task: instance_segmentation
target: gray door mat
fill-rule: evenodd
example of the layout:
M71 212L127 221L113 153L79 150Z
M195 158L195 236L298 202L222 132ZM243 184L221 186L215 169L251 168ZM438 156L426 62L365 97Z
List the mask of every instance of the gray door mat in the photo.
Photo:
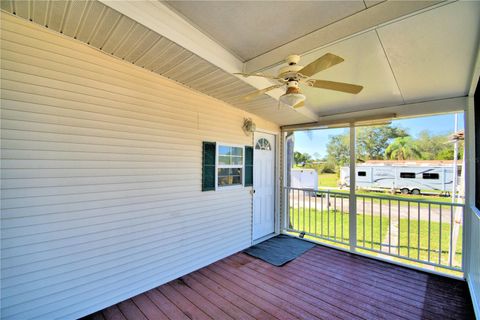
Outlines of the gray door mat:
M285 235L279 235L255 245L243 251L249 255L258 258L275 266L281 266L290 261L295 259L316 245L312 243Z

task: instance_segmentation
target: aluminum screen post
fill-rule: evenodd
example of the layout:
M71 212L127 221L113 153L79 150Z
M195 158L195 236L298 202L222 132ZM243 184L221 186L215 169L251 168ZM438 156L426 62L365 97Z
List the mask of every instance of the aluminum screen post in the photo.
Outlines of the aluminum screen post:
M356 145L355 137L356 137L354 124L352 123L350 126L350 181L349 207L349 235L350 251L354 252L356 250L357 240L356 215L356 198L355 194L356 178L356 174L355 170L356 164L356 156L355 143Z

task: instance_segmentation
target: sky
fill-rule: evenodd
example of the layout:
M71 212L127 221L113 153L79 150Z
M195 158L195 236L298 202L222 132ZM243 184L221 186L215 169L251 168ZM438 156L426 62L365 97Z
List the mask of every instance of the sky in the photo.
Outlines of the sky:
M446 114L444 115L440 115L416 118L396 120L392 121L392 125L405 129L413 137L417 137L421 131L426 130L434 134L451 134L454 130L454 114ZM323 158L326 154L326 146L328 142L328 136L340 134L348 131L348 129L324 129L295 132L295 151L303 153L307 152L315 158ZM459 113L458 120L458 129L460 130L464 128L464 117L463 113Z

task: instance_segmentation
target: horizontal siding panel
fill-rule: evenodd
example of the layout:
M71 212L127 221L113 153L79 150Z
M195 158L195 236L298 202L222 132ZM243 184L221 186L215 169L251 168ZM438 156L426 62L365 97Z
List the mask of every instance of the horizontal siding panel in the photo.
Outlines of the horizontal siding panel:
M3 137L6 141L6 146L11 141L16 143L17 149L32 149L31 141L36 141L35 146L37 149L46 148L53 148L50 150L63 150L64 147L72 148L76 151L95 151L99 149L114 153L120 151L126 153L155 153L165 149L172 150L183 149L187 146L197 146L199 142L186 139L181 139L173 137L171 138L155 136L156 142L152 139L148 140L130 139L114 137L109 137L93 136L90 131L76 131L71 134L58 132L54 133L37 131L24 131L13 129L12 130L4 128ZM10 129L19 127L11 126L12 122L6 121L2 124L8 125ZM95 131L99 133L105 133L105 131Z
M118 246L131 252L118 250L107 252L103 252L102 248L93 248L90 254L86 251L75 250L76 255L68 255L62 258L53 258L58 265L52 268L43 260L38 261L38 267L29 269L27 264L18 266L24 273L20 275L9 267L5 271L7 275L2 285L4 289L13 295L43 288L48 287L58 282L62 282L68 279L76 279L80 280L81 276L91 273L96 273L102 269L123 262L131 262L130 256L135 259L135 263L138 263L138 259L144 259L152 256L152 252L157 252L163 246L168 246L167 249L157 253L153 256L160 256L167 253L171 254L185 246L173 236L181 230L177 229L166 230L161 228L157 233L137 239L133 239L129 242L119 241ZM183 238L182 241L194 241L195 238L200 241L204 237L206 241L210 236L192 229L192 234ZM229 233L235 230L233 225L218 231L225 237L230 237ZM247 228L238 231L237 235L244 237L250 230ZM218 222L226 222L226 219L236 221L237 218L229 216ZM216 224L211 221L205 221L200 224L204 227L211 223ZM35 283L36 287L29 287L28 283ZM51 281L45 281L45 279L53 278L59 277ZM54 254L61 250L50 250ZM75 272L75 276L69 275L70 272ZM136 264L135 268L140 266ZM22 284L25 286L18 286Z
M6 132L2 146L6 152L1 155L8 159L8 150L16 150L20 156L24 151L29 152L29 151L67 153L72 152L73 154L78 153L86 153L90 155L97 154L109 154L114 155L119 154L127 156L135 155L142 156L154 156L163 155L165 150L172 152L177 152L181 155L188 156L197 156L198 150L185 150L185 144L167 143L157 144L155 148L151 147L136 147L132 144L127 147L121 146L109 145L108 142L100 141L104 143L74 143L56 142L61 138L58 134L46 141L39 140L38 133L30 135L37 138L34 146L32 146L31 140L27 140L27 136L22 139L10 139L10 135ZM25 153L24 158L32 158L29 153ZM57 159L62 158L60 154L56 154ZM195 144L191 144L191 147L200 147ZM94 142L90 137L89 141Z
M87 193L93 193L125 191L132 191L143 190L147 191L153 189L162 190L162 193L166 193L166 191L182 191L182 188L187 191L191 189L196 190L200 187L193 184L186 184L185 181L179 180L174 180L167 185L159 181L135 181L131 182L125 181L117 183L105 184L100 184L86 183L82 185L66 186L55 186L51 185L47 188L42 186L38 187L2 188L2 199L13 199L29 197L55 196L68 195L75 195ZM92 186L96 186L94 190L92 190Z
M91 193L96 191L101 192L121 190L146 190L159 187L166 188L171 188L174 192L177 187L183 187L190 185L198 191L201 187L193 184L187 184L185 180L176 179L167 183L160 177L156 179L145 177L138 177L138 179L132 179L131 176L122 176L118 177L104 178L102 183L93 177L81 178L75 178L74 183L67 184L65 179L61 180L64 183L58 183L59 179L51 179L40 185L41 182L47 179L37 179L33 181L38 182L39 186L26 186L33 180L21 179L10 179L10 189L2 188L2 199L12 199L24 197L33 197L57 195L72 194ZM17 188L12 188L13 182L17 182L14 186ZM95 186L95 190L92 190L92 186ZM23 181L23 184L18 183Z
M168 193L156 196L146 195L142 197L132 197L128 199L120 198L115 198L111 199L112 204L108 207L104 207L105 201L103 200L90 201L90 203L80 205L73 201L70 206L52 204L48 206L43 206L37 210L43 209L40 214L33 215L22 207L20 208L5 209L5 224L4 228L6 229L12 219L20 219L33 217L43 215L55 215L50 219L61 220L62 214L66 214L67 220L74 220L82 218L88 218L92 216L114 214L118 217L123 213L134 212L138 215L141 211L149 209L160 209L178 211L178 203L186 200L183 198L178 199ZM235 198L231 197L225 200L212 198L204 199L198 199L193 198L191 203L185 204L185 208L195 208L195 204L200 205L204 205L210 201L215 201L215 204L223 204L235 201ZM25 225L35 224L31 219L29 224L24 220ZM83 213L80 215L76 216L75 213ZM41 217L37 221L43 221ZM223 194L223 198L228 195ZM48 221L48 217L43 218ZM6 242L4 247L8 247ZM2 237L7 236L4 233Z
M173 188L165 186L164 188L141 189L121 191L117 190L108 192L101 192L64 195L55 195L55 197L50 196L24 197L19 197L11 199L3 199L4 204L3 209L25 208L38 206L42 206L62 204L74 202L93 201L112 199L121 199L134 198L140 196L157 196L159 199L164 198L164 193L168 194L173 191L177 193L184 191L186 195L187 193L195 191L196 188L191 186L184 186ZM10 226L7 222L4 228L6 229ZM42 221L46 219L45 217Z
M172 218L168 215L157 215L159 220L150 225L140 223L133 225L129 228L110 228L100 232L64 237L61 242L51 242L50 246L46 247L47 242L41 242L5 249L5 259L8 258L8 264L4 265L2 271L6 279L13 277L24 278L27 273L59 267L66 268L73 267L77 263L86 259L94 259L99 262L104 261L110 254L123 253L123 249L140 250L137 246L142 246L154 239L173 236L178 241L185 239L185 230L193 231L200 230L199 226L217 228L219 233L225 227L222 223L240 218L234 213L247 208L240 206L235 206L234 210L228 210L228 205L214 207L225 212L222 217L209 217L208 212L194 212L199 210L192 209L192 216L182 212L172 212L179 221L175 223L162 223L161 219ZM248 224L241 224L238 230L245 228ZM170 249L166 246L157 253ZM199 220L191 223L192 217ZM156 209L150 216L160 211ZM156 244L162 246L162 242ZM115 246L105 246L108 245L115 244ZM182 234L181 239L178 233ZM75 264L70 266L66 264Z
M100 128L111 131L128 132L136 132L146 134L152 136L171 133L172 134L176 133L186 139L198 139L198 133L187 130L182 131L182 127L171 125L165 125L166 128L162 129L161 126L144 127L140 126L133 126L126 123L107 122L99 120L95 120L93 117L89 119L84 119L65 116L51 115L39 113L26 112L7 109L8 107L2 109L2 118L9 120L19 120L27 122L43 123L48 124L60 124L64 126L91 128Z
M177 163L176 168L200 168L196 163L192 163L192 158L198 156L198 150L170 150L161 154L148 153L144 154L124 153L91 152L79 151L72 151L28 150L10 149L4 148L1 157L6 162L1 166L4 168L9 168L9 164L13 168L42 168L42 161L49 160L49 164L45 164L46 168L51 167L51 164L55 164L55 168L71 167L70 161L82 161L81 166L90 166L90 163L103 162L104 161L135 163L135 167L143 166L142 162L154 162L158 168L158 161L169 162L174 157ZM17 164L12 161L14 160L24 161ZM94 164L90 167L97 167ZM141 163L136 165L135 162ZM31 163L35 160L35 164Z
M108 199L123 199L156 195L158 200L174 200L173 195L183 200L183 197L178 196L182 191L187 195L191 192L196 191L196 187L189 186L169 187L165 187L161 188L141 189L121 191L99 192L78 194L62 195L38 197L21 197L4 200L5 206L4 210L22 208L27 208L33 206L40 206L55 205L74 202L91 201L98 201ZM3 229L5 229L30 225L43 224L53 222L62 222L62 214L47 214L41 217L39 215L33 216L23 217L15 215L11 218L5 217ZM87 211L80 217L73 220L70 214L66 215L63 219L65 221L72 221L80 219L86 219L92 216L103 215L108 215L107 211L97 215L90 213L92 210ZM201 204L199 199L196 203ZM167 204L165 210L169 209ZM28 223L24 220L28 218Z
M126 296L129 297L134 296L136 291L147 291L142 288L151 289L150 284L153 282L165 283L178 277L178 273L184 274L197 269L204 265L208 264L211 258L206 258L200 251L213 250L222 254L217 259L227 256L248 246L245 242L240 245L234 241L226 241L226 244L221 244L215 243L204 246L200 245L196 245L188 249L192 252L176 252L164 259L158 260L155 264L149 265L144 265L141 271L134 269L119 275L104 277L101 282L97 281L86 284L80 287L72 287L76 290L64 290L54 295L46 296L43 295L35 300L27 302L29 309L24 308L17 312L18 305L14 305L10 307L4 306L2 316L7 318L16 317L23 319L27 319L35 317L46 318L52 314L61 314L56 316L62 318L62 313L54 313L59 309L64 308L70 311L79 306L85 306L94 302L100 296L103 300L107 296L114 294L118 296L120 292L128 292ZM192 264L185 267L184 260L192 260ZM170 264L175 264L179 266L177 270L172 270ZM223 238L211 237L217 241L224 241Z
M40 206L36 208L35 212L31 212L31 210L27 210L20 208L7 209L3 210L3 218L7 219L15 217L27 217L33 215L42 215L66 212L79 212L87 210L98 209L106 210L107 208L118 207L124 210L130 209L126 206L132 206L137 205L141 208L141 205L149 205L157 203L158 206L158 197L154 196L144 196L144 197L135 201L131 199L116 199L109 202L100 200L96 201L88 201L88 202L79 204L74 202L66 204L45 206ZM170 201L178 201L170 196ZM164 202L165 206L169 204ZM107 204L111 205L106 207Z
M116 185L121 184L128 185L137 183L154 182L166 182L174 184L175 182L188 183L188 181L192 182L191 176L186 179L173 175L168 177L164 177L156 175L131 175L125 174L120 176L102 176L101 180L96 177L72 177L50 178L38 178L34 179L30 178L20 179L3 179L4 184L8 183L8 188L12 189L23 188L36 188L57 187L80 186L87 186L106 185L111 184Z
M201 141L215 141L252 146L252 137L244 134L241 128L245 117L253 118L259 128L279 132L276 125L181 85L17 18L2 13L2 43L5 54L2 58L1 180L2 232L2 316L6 319L54 318L73 319L115 303L157 286L249 246L251 242L251 188L235 188L201 193ZM63 8L78 15L64 27L69 34L78 34L89 41L105 42L104 46L167 72L165 63L149 55L150 49L169 41L146 32L134 48L116 48L115 43L122 35L115 32L107 37L94 33L107 20L115 20L119 29L123 28L126 37L134 34L126 21L109 10L100 11L87 26L77 8L90 12L92 4L71 4ZM207 66L192 70L172 67L168 75L186 79L195 74L208 78L213 70ZM231 85L231 94L243 89L227 80L221 85ZM201 65L202 61L193 56L183 64ZM173 44L165 49L176 51Z
M234 239L228 242L232 245L224 245L223 242L216 247L215 252L211 259L219 260L232 254L232 247L235 248L233 251L239 251L248 246L248 244L241 243L239 239ZM195 257L195 265L193 266L183 265L179 267L178 272L183 274L187 274L198 269L207 264L209 259L202 256ZM95 297L95 304L91 307L81 314L89 314L93 311L101 309L101 305L108 305L109 300L105 300L105 296L100 295ZM119 296L119 290L107 293L116 300L122 301L129 297L134 295L140 289L131 288L130 294L125 294L125 288L124 286L122 292ZM169 270L167 274L159 274L151 280L164 283L168 282L176 278L175 274ZM143 288L148 281L148 279L138 283L138 288ZM54 316L57 314L63 314L61 309L53 313L49 313L48 316Z
M157 203L154 207L151 203L150 208L134 211L120 211L116 214L104 214L100 210L88 212L90 216L78 218L73 220L84 225L97 217L92 214L96 214L102 219L101 226L86 228L80 231L66 232L56 235L50 235L43 230L48 223L40 224L31 229L36 230L28 235L19 235L14 232L29 227L26 225L21 227L13 228L11 232L6 228L7 235L12 235L16 238L5 239L5 248L4 256L9 258L8 263L1 266L5 269L28 264L30 260L34 262L45 261L55 258L64 259L66 253L56 249L72 247L73 252L81 251L80 245L90 243L83 249L102 247L102 242L98 243L96 241L115 238L121 242L125 233L134 239L138 237L143 238L149 230L158 234L158 228L180 228L186 224L195 224L188 219L201 218L202 223L209 216L209 212L191 205L181 209L174 205L170 204L164 207ZM242 204L246 199L212 205L212 209L221 210L223 215L233 214L248 207ZM52 254L56 251L59 256L46 257L42 253L50 250ZM125 222L132 216L136 217L135 224ZM149 220L157 224L146 225L142 219ZM70 223L69 221L55 221L58 225ZM39 265L26 266L26 267L36 269ZM63 240L48 243L52 240ZM140 229L144 232L136 234ZM13 270L18 274L20 270ZM114 247L107 250L116 250ZM45 248L45 244L50 245Z
M103 276L99 272L104 268L125 264L124 268L136 268L140 267L145 263L138 260L149 258L157 259L166 254L173 254L184 246L174 236L181 230L173 229L159 228L157 233L148 237L143 237L139 239L133 239L128 242L119 242L118 246L120 250L105 252L100 248L92 248L90 254L85 251L75 250L76 254L67 255L58 260L61 265L54 269L45 266L45 261L38 261L39 266L32 271L24 273L20 278L27 286L19 286L18 278L14 276L6 277L2 284L5 291L8 291L10 296L14 296L21 293L27 293L34 294L33 290L38 290L49 287L59 282L76 279L78 281L92 273L97 277ZM182 241L206 240L211 236L203 233L201 227L206 227L214 222L206 219L199 224L199 228L185 227L192 231L188 235L183 237ZM234 222L240 223L242 222L233 216L226 216L217 222L217 228L221 226L221 222L225 223L228 219ZM229 233L234 231L234 225L227 228L223 228L218 232L227 238ZM158 250L162 245L168 248L152 256L152 251ZM248 233L250 229L244 228L243 233ZM75 278L68 274L75 271ZM118 272L122 270L111 270L111 273ZM50 278L56 278L49 281L44 280ZM46 294L49 292L42 291ZM53 254L55 250L51 250Z
M30 122L22 120L2 119L1 125L3 130L14 130L25 135L31 132L38 133L53 133L62 135L71 141L72 138L79 143L86 141L98 140L100 144L103 142L102 138L106 138L110 141L115 140L112 145L123 143L128 144L134 143L139 146L148 146L155 147L157 142L161 142L172 141L173 143L188 144L199 143L198 141L178 138L174 136L166 136L170 132L165 132L162 136L139 133L109 130L100 128L80 126L84 123L80 123L78 126L66 125L59 123L46 123ZM31 130L27 132L23 129L28 126Z
M118 102L134 101L138 102L139 99L148 102L154 103L163 102L164 105L169 105L168 101L169 97L172 93L167 91L161 96L155 97L147 94L143 95L126 88L114 86L106 87L99 84L103 82L96 82L89 79L80 79L75 78L58 80L58 74L63 74L60 72L55 72L56 74L52 74L54 72L41 68L37 68L30 65L26 65L22 63L16 64L4 59L2 65L4 72L3 78L15 80L26 85L33 83L40 84L45 87L66 91L85 93L87 90L89 95ZM178 104L178 108L187 108L190 102L184 101L182 105ZM168 108L174 113L178 110L176 106Z

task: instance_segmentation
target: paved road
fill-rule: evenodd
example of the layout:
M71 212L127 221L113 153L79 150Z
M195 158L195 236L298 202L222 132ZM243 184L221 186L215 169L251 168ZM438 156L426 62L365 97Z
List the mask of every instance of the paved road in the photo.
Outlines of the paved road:
M358 196L357 201L357 213L369 216L373 213L374 216L390 217L389 215L398 219L399 213L401 219L410 217L411 220L423 220L428 221L429 219L434 222L440 222L440 216L443 223L450 223L452 217L461 217L463 209L460 207L452 207L448 202L440 207L438 204L432 204L430 208L426 205L422 205L418 206L418 202L410 202L410 209L406 201L400 201L400 205L397 200L382 200L380 206L380 199L375 199L372 204L371 198ZM290 206L297 208L308 208L315 209L315 202L317 210L327 210L328 206L331 211L335 209L339 211L348 212L349 204L348 196L331 195L328 197L321 197L309 196L308 192L304 196L300 191L300 195L290 196Z

